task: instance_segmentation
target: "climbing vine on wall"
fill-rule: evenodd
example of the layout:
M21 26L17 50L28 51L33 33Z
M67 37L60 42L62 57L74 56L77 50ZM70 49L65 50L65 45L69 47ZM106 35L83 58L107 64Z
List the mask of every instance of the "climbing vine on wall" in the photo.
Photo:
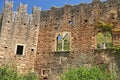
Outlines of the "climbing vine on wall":
M96 27L102 30L102 32L109 32L107 31L111 32L114 26L113 23L108 23L102 22L98 22L96 25Z
M99 40L100 42L100 37L101 36L97 35L97 49L98 47L104 49L112 47L112 30L114 26L113 23L107 23L100 21L96 24L97 29L100 29L101 31L102 38L100 43Z

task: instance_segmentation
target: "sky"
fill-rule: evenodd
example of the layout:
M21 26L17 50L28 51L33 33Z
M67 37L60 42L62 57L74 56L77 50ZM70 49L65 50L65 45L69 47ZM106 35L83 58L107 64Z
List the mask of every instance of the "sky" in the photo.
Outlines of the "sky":
M13 1L14 3L13 11L14 11L18 8L20 3L24 4L28 4L28 13L31 13L32 11L32 9L34 5L41 8L41 10L49 10L52 6L61 7L65 5L65 4L69 4L74 5L82 3L89 3L93 1L91 0L10 0L8 1ZM0 0L0 13L2 11L4 4L5 0Z

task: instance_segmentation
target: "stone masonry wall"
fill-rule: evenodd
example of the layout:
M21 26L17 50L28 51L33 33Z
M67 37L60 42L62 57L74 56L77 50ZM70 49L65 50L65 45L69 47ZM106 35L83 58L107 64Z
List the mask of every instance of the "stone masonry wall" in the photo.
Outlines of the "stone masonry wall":
M36 56L37 47L38 37L39 28L40 16L40 9L36 7L33 8L33 12L32 15L28 15L27 10L27 5L20 4L20 5L17 11L15 12L12 11L13 5L13 3L11 2L6 1L5 4L5 6L3 12L3 21L1 29L0 44L0 65L5 65L7 64L15 67L16 70L21 73L26 73L30 71L34 71L34 67L35 63L34 63ZM17 52L17 47L18 45L22 45L23 47L23 53L22 55L16 54Z
M59 75L63 72L68 69L68 65L69 66L79 67L79 64L85 63L87 65L92 65L90 64L94 61L89 62L91 58L89 57L93 54L92 50L96 49L96 33L97 35L96 28L96 24L99 22L111 23L114 24L119 23L119 6L118 0L117 0L113 2L112 0L108 0L104 2L100 2L99 0L94 0L92 3L88 4L84 3L77 5L72 5L74 6L69 5L65 5L65 6L60 8L52 7L50 10L44 11L41 12L41 17L39 33L38 46L37 55L35 63L35 69L40 76L41 74L41 78L43 78L43 80L59 80ZM66 52L60 52L56 51L57 43L56 41L58 34L64 33L66 32L70 33L70 51ZM85 59L83 56L83 60L79 60L78 56L82 57L81 56L82 53L84 57L85 56L87 55L87 57ZM45 70L48 72L44 73L48 75L43 75ZM114 25L114 29L118 28L116 27L118 26ZM113 41L117 41L113 36ZM60 63L63 61L63 64ZM117 45L115 44L113 43L113 45ZM59 54L58 55L58 56L55 55Z
M45 11L40 11L40 9L36 7L33 8L33 13L28 15L27 10L27 5L20 4L18 10L14 12L12 9L13 7L13 2L6 1L5 4L2 14L0 14L0 64L1 66L7 64L15 68L18 72L22 73L26 73L30 71L34 71L38 73L40 77L44 80L59 80L60 76L63 72L67 70L71 67L78 68L76 67L85 66L89 67L92 65L96 65L105 64L109 63L109 65L116 65L116 64L113 60L111 64L109 62L115 58L110 57L104 53L112 53L108 51L104 52L102 52L96 51L96 39L97 29L96 25L98 22L111 23L115 26L114 27L112 34L113 38L113 45L115 46L119 44L120 44L119 29L120 15L119 17L120 9L120 5L119 0L109 0L102 2L98 0L93 0L93 2L91 3L82 3L78 5L66 5L63 7L59 8L53 7L49 10ZM59 34L65 35L63 34L68 33L70 40L70 50L66 51L57 51L57 38ZM24 47L23 52L23 54L21 55L16 54L17 47L18 45L22 45Z

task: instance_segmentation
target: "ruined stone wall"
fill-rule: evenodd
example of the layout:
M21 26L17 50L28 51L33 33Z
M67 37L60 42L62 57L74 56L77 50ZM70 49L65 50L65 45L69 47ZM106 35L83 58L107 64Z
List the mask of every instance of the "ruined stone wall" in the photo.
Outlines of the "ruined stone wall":
M2 22L3 16L1 12L0 17L0 30L1 32Z
M100 2L99 0L93 0L93 2L88 4L84 3L82 3L78 5L66 5L63 7L59 8L53 7L49 10L40 12L39 8L35 7L33 9L33 13L28 15L27 10L27 5L20 4L18 10L14 12L12 9L13 7L13 2L9 2L7 1L5 2L5 6L3 10L2 17L0 14L0 20L2 23L0 29L0 65L8 64L16 68L19 72L23 73L24 71L25 73L30 70L34 71L35 70L43 80L59 80L61 74L65 71L69 69L69 67L73 67L76 68L82 66L86 66L97 65L106 63L104 56L97 53L111 53L109 52L95 52L96 46L96 35L98 31L97 30L96 24L99 22L110 23L114 24L113 41L113 45L115 45L120 44L119 31L119 27L120 15L119 17L120 10L119 6L120 8L119 0L108 0L104 2ZM57 38L59 34L65 35L67 33L69 34L70 42L70 50L66 51L57 51ZM23 54L21 55L16 54L17 47L18 45L22 45L24 47Z
M40 16L40 9L36 7L33 8L33 13L30 15L28 15L27 10L27 5L20 4L20 5L17 11L15 12L12 11L13 5L13 3L11 2L6 1L5 4L5 6L3 12L3 21L1 29L0 42L0 65L4 65L7 64L15 67L16 70L21 73L25 73L31 71L29 70L34 71L34 67L35 63L34 63L36 56L37 47L38 37L39 28ZM19 46L23 46L23 50L22 54L17 54L18 45Z
M101 1L97 0L89 4L85 4L83 3L79 5L75 5L73 6L69 5L65 5L65 6L60 8L52 7L50 10L44 11L41 12L41 17L39 33L38 46L36 61L35 65L35 69L43 79L54 80L59 80L59 75L63 72L68 69L68 66L76 66L78 67L82 62L87 64L88 62L89 64L89 58L92 54L91 50L94 50L96 47L96 34L97 34L96 30L96 25L98 22L102 22L115 24L119 22L119 7L118 0L117 0L113 2L112 0L108 0L104 2L99 2ZM70 34L70 51L66 52L59 52L56 50L57 44L56 40L58 35L58 34L65 33L65 32L69 32ZM81 54L89 56L83 60L81 60L79 61L78 55L79 57L80 55ZM48 71L47 75L48 76L44 75L43 76L44 70ZM63 59L64 64L61 64L61 60ZM114 29L116 29L116 26L114 26ZM115 40L113 36L113 41ZM54 56L57 55L58 53L58 56ZM85 62L83 61L86 60ZM90 49L90 53L89 51Z

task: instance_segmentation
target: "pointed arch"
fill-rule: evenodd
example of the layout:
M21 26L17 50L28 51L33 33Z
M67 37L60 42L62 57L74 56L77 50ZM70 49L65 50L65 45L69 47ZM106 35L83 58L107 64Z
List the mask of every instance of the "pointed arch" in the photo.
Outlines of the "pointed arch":
M113 44L112 40L112 36L111 32L108 31L104 33L100 32L99 31L96 35L96 46L99 50L99 48L102 49L111 48L112 46L112 42Z
M64 49L65 51L69 51L70 49L70 37L68 33L66 33L63 39L64 39Z
M105 35L106 37L106 46L107 48L111 48L112 46L113 41L112 40L112 35L108 30L108 33L107 31Z
M96 35L96 46L97 48L101 48L102 50L104 43L103 45L104 41L104 37L102 32L98 32Z
M57 51L61 51L62 49L62 36L59 34L58 33L57 40Z

